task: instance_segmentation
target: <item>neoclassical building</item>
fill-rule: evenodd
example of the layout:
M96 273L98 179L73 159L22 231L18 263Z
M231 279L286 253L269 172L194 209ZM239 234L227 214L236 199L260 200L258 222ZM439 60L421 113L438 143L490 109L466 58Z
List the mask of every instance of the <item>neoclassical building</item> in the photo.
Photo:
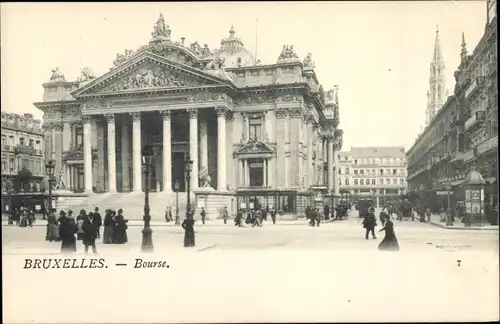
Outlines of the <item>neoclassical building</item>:
M184 39L175 42L171 37L171 30L161 15L155 25L150 42L136 51L128 50L117 56L110 71L97 78L87 67L77 81L67 81L57 67L44 85L44 99L34 105L44 111L44 124L46 140L46 156L52 156L56 162L56 172L63 175L64 186L74 192L95 193L113 193L142 192L147 180L153 192L161 194L167 200L172 198L176 182L181 193L186 191L184 160L188 151L193 161L191 184L193 192L209 192L225 204L233 203L232 207L257 201L291 212L299 211L312 196L311 187L324 187L324 192L335 192L335 158L342 145L342 132L339 128L338 87L325 92L317 79L310 53L301 62L292 46L283 46L276 63L267 65L260 62L245 48L232 27L218 50L211 51L207 45L202 46L195 42L188 45ZM141 150L147 144L154 146L153 170L148 180L143 176Z

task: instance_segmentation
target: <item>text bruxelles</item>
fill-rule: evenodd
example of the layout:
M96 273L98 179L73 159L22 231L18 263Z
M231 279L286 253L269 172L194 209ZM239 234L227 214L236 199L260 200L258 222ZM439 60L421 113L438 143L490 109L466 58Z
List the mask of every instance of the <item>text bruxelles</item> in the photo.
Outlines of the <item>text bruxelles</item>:
M36 258L30 259L25 259L24 269L74 269L97 268L103 268L107 267L105 264L105 259L101 258L89 258L91 259L83 258L78 259L76 258L42 258L44 259Z

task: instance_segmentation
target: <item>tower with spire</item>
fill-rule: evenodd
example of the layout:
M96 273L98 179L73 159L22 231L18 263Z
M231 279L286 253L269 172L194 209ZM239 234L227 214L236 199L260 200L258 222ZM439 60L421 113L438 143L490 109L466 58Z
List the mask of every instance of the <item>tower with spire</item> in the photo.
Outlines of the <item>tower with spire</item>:
M442 54L439 36L439 30L437 25L436 30L435 42L432 60L430 67L429 89L427 94L426 126L429 124L436 113L443 105L446 100L445 79L445 66Z

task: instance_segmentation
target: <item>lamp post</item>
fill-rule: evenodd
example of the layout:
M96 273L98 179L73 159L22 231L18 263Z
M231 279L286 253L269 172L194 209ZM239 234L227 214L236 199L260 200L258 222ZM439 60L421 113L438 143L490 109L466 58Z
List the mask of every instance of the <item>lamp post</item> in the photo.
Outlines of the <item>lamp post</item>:
M175 220L175 225L179 225L180 224L179 211L179 194L180 184L179 180L176 180L174 184L174 189L176 193L176 201Z
M332 189L331 192L332 199L331 204L331 209L330 213L332 221L334 220L334 200L335 189ZM338 219L338 215L335 215L337 217Z
M48 187L49 193L49 208L48 212L52 214L52 190L54 178L55 161L53 160L48 160L45 165L46 173L46 174L48 178L49 189Z
M144 210L144 214L143 219L144 223L144 227L142 231L142 237L141 252L153 252L154 250L153 242L152 237L152 230L150 224L151 218L150 214L149 197L149 184L150 186L149 179L150 170L153 154L153 148L149 145L145 145L142 151L142 163L144 167L145 180L145 189Z
M189 152L186 154L185 161L185 166L184 164L186 174L187 186L187 203L186 207L187 213L191 212L190 191L190 183L192 167L194 161L192 161Z

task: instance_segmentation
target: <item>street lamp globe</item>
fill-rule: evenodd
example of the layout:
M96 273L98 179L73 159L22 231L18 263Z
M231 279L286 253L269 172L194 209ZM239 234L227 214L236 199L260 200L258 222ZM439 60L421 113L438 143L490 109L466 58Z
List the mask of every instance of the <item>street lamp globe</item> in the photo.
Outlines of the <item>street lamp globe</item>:
M174 189L176 192L179 191L180 188L180 184L179 180L176 180L174 184Z
M154 154L153 149L154 148L150 145L145 145L142 151L142 161L143 165L149 165Z

